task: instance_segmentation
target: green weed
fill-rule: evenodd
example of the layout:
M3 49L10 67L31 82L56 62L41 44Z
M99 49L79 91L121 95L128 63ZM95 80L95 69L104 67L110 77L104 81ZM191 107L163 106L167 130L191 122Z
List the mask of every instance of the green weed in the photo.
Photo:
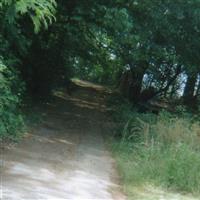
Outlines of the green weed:
M124 118L123 129L120 130L122 138L114 140L113 151L117 160L118 165L124 181L125 187L130 195L132 187L140 185L151 184L160 187L167 188L171 190L180 191L196 194L200 194L200 125L191 118L176 116L162 111L159 115L147 114L141 114L127 109L126 108L122 118L118 117L122 121ZM123 109L124 105L118 109ZM118 115L121 112L117 112Z

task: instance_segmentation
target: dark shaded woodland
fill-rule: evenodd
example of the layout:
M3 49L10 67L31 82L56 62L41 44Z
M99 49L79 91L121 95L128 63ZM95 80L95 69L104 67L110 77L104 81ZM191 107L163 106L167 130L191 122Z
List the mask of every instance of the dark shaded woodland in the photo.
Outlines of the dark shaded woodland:
M200 29L200 0L180 0L176 1L164 0L151 1L147 0L131 0L127 1L121 0L90 0L84 1L71 0L67 1L61 0L0 0L0 93L0 136L15 135L23 122L20 109L27 96L34 99L40 99L49 95L53 89L61 87L71 88L70 78L75 77L107 85L118 87L134 106L156 98L179 102L177 103L197 110L198 106L200 87L199 77L200 67L200 39L199 35Z

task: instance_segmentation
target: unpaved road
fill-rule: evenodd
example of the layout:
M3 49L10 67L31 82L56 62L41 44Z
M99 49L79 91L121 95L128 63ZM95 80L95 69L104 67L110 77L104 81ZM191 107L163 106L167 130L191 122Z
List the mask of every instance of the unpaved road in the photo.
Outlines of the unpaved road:
M54 200L61 199L88 200L117 199L121 200L125 199L118 184L118 179L113 159L105 147L102 135L105 129L104 125L107 120L104 113L105 110L103 93L90 88L91 89L78 89L71 97L61 92L57 92L54 101L45 106L43 111L45 116L40 125L31 129L23 141L9 149L1 150L0 170L1 174L1 198L7 200Z

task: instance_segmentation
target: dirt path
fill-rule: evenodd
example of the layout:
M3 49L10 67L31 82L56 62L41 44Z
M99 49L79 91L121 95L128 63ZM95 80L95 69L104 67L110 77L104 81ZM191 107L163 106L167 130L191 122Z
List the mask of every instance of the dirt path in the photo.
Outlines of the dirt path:
M4 150L1 154L0 167L1 165L1 198L7 200L11 199L16 200L39 200L43 199L47 200L65 199L84 200L89 199L93 200L97 199L100 200L104 199L108 200L115 199L123 200L124 198L120 191L120 187L118 184L114 162L104 145L102 134L104 130L104 122L107 120L104 113L105 109L104 102L104 94L100 92L102 88L79 89L70 97L61 92L57 92L55 99L53 103L49 103L44 110L45 117L41 125L33 129L21 143L10 149ZM95 91L97 89L100 91Z

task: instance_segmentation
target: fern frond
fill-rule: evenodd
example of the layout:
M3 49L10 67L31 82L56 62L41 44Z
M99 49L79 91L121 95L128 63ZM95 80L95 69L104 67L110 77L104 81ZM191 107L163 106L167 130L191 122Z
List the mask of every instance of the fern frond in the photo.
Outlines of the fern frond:
M6 14L6 18L9 24L15 23L15 22L21 15L25 15L27 14L31 19L34 25L34 29L37 34L43 25L47 29L50 23L51 24L57 19L55 18L56 8L57 4L55 0L6 0L0 0L0 8L1 8L5 7L7 11Z

